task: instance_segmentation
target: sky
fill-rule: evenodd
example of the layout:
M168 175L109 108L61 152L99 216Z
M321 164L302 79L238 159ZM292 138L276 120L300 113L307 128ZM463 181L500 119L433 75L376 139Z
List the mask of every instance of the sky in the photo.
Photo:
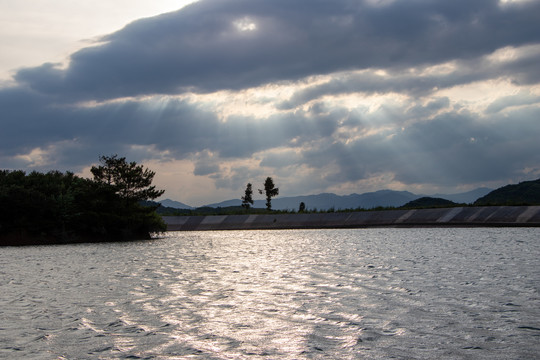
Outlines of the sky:
M540 177L540 0L246 0L144 1L2 0L0 10L0 168L43 171L60 170L90 177L90 167L99 162L99 156L117 154L157 172L153 183L167 192L162 196L196 206L241 197L248 182L261 189L267 176L271 176L283 197L331 192L342 195L387 189L411 191L418 194L457 193L485 186L493 188Z

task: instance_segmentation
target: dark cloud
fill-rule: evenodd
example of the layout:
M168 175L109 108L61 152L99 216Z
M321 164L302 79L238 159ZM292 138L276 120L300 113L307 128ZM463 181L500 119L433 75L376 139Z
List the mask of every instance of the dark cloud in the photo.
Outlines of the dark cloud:
M405 184L422 184L429 178L429 183L444 186L459 183L477 183L518 177L528 165L540 163L540 145L536 140L540 135L540 128L537 120L540 115L540 108L512 111L508 116L496 116L487 121L478 122L471 114L461 114L450 111L435 117L433 120L418 122L402 130L397 128L390 131L385 131L346 144L338 143L327 143L323 146L304 151L302 162L316 169L322 169L329 164L335 165L334 172L328 175L328 183L343 182L353 182L387 172L393 173L395 179Z
M529 92L523 92L516 95L505 96L494 101L487 107L485 112L488 114L496 113L505 109L509 107L520 106L525 105L540 104L540 96L533 95Z
M428 118L438 111L446 109L450 106L450 101L448 97L441 97L439 98L435 98L424 106L418 104L413 106L405 112L408 118L417 119L421 119Z
M330 116L317 116L302 112L281 114L258 120L247 117L232 116L221 122L213 112L186 101L156 98L143 101L119 101L103 104L84 106L51 105L47 98L28 91L0 90L0 103L6 116L5 126L0 135L0 156L4 157L27 153L36 148L53 152L70 147L70 156L78 156L81 165L95 160L97 148L101 154L129 152L132 145L152 147L154 151L168 151L174 158L187 158L192 154L203 151L211 151L223 158L236 158L249 157L254 153L275 147L288 146L294 140L300 143L331 136L338 127L338 120ZM196 168L197 175L206 175L216 171L216 166L200 163ZM92 154L89 148L95 149Z
M278 169L303 166L318 175L325 183L353 182L386 172L393 173L396 180L408 184L428 182L444 185L511 178L524 169L540 162L540 154L538 118L540 114L539 107L510 108L517 105L530 104L539 99L527 93L499 99L490 106L490 119L478 119L479 115L452 109L448 98L435 98L424 105L381 107L375 112L352 110L316 103L307 111L296 111L257 119L235 116L222 121L212 112L186 101L157 98L141 101L124 101L84 107L50 105L46 97L26 91L5 90L0 93L3 109L11 120L0 134L0 158L4 159L39 148L46 150L50 162L73 171L95 161L98 154L129 154L145 158L159 155L132 151L131 145L148 147L150 152L166 151L174 158L192 158L197 152L194 174L201 176L212 175L220 187L238 186L245 180L246 170L228 175L221 175L220 163L229 159L249 158L260 151L261 167ZM375 133L353 140L353 136L371 128ZM12 159L10 165L20 165L21 161ZM401 127L406 121L414 121L411 125ZM338 130L346 135L337 135Z
M451 74L426 76L411 74L407 71L403 73L399 72L386 75L380 75L372 71L359 74L345 74L333 77L326 82L319 84L310 86L297 92L289 99L277 105L279 109L292 109L301 105L328 95L334 96L355 93L377 94L392 93L397 93L408 94L414 96L424 96L436 90L483 79L488 78L485 74L471 71L466 74Z
M277 105L278 109L291 109L328 95L332 96L355 93L376 94L394 93L405 94L416 97L428 96L437 91L471 83L491 79L506 78L517 84L526 85L540 83L540 69L537 65L540 61L540 47L536 46L519 51L515 50L518 54L510 60L498 62L489 59L489 56L476 59L454 61L453 70L448 72L427 71L427 67L419 67L415 73L411 73L409 69L388 71L384 74L379 74L374 70L364 71L360 73L345 73L331 77L328 81L307 87L294 93L291 98Z
M197 162L194 171L194 175L201 176L203 176L217 173L221 170L218 164Z
M130 101L91 106L70 106L52 103L42 96L30 92L6 90L0 92L0 103L6 116L2 123L7 125L0 134L0 153L5 155L23 153L38 147L46 147L61 141L76 141L81 144L91 144L97 148L112 149L131 144L146 145L155 145L162 149L176 148L178 152L189 151L198 145L203 147L211 144L216 136L214 128L218 121L215 115L195 108L184 102L170 100L157 108L150 102L140 102ZM17 101L9 101L13 96L17 96Z
M537 42L537 46L532 46L526 47L519 52L519 56L511 61L508 61L501 67L500 72L504 74L514 82L519 85L525 85L536 84L540 82L540 68L538 64L540 61L540 47Z
M42 92L87 99L101 99L148 94L178 93L187 89L206 92L221 89L240 89L280 80L295 80L306 76L353 69L382 68L399 68L432 64L458 59L472 59L506 46L519 46L538 42L540 30L540 2L533 1L501 6L498 0L457 0L450 2L417 0L393 2L384 6L371 6L368 2L344 0L329 1L319 0L290 1L286 0L261 1L243 0L202 0L176 12L137 21L102 39L105 43L83 49L73 54L68 69L62 70L50 64L18 71L16 80ZM253 22L255 30L239 31L239 27L247 26Z

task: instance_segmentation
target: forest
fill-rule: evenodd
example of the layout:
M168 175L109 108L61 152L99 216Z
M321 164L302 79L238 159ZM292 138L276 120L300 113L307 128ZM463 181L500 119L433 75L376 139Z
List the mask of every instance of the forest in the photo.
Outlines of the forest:
M114 241L149 239L152 233L165 231L166 227L160 216L155 213L156 207L142 205L143 201L154 199L162 195L164 191L155 189L151 184L155 173L134 162L127 162L125 158L100 156L101 165L92 167L93 179L84 178L69 172L52 171L45 173L36 172L26 173L20 170L0 170L0 245L57 244L62 243Z
M529 181L524 181L517 184L506 185L491 192L485 196L477 200L474 204L476 206L502 206L506 205L508 206L531 205L540 205L540 179Z

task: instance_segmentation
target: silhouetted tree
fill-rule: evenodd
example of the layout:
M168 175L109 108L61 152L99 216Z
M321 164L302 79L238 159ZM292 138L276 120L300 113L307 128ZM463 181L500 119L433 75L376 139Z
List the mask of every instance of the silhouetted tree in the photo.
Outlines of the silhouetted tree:
M91 168L97 180L81 178L70 172L62 173L56 170L45 173L0 170L0 245L44 244L89 241L127 240L149 238L151 233L167 230L162 218L155 213L156 206L141 206L139 199L160 196L163 192L150 185L154 173L134 163L126 163L124 158L117 159L116 155L110 158L102 157L103 166Z
M267 177L264 184L264 190L266 197L266 206L267 210L271 210L271 198L277 196L279 193L279 189L275 187L273 180L271 177ZM259 193L262 194L263 190L259 189Z
M304 202L300 202L299 208L298 212L303 212L305 211L305 207L306 207Z
M245 196L241 198L242 200L242 207L249 209L254 202L252 196L253 191L252 190L252 184L250 183L248 183L245 190Z
M139 201L155 199L163 194L165 190L156 190L156 187L151 185L155 172L145 168L135 162L127 162L124 156L120 158L116 155L108 157L106 156L100 156L100 162L104 165L98 166L94 166L90 169L97 183L105 184L114 186L121 197L127 200Z

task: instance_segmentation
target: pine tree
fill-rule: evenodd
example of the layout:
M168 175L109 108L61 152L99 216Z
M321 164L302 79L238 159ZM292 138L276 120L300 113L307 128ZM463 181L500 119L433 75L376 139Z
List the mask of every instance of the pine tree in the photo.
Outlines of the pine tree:
M277 196L279 193L279 189L275 187L273 180L271 177L267 177L264 184L264 189L266 197L266 206L267 210L271 210L271 198ZM259 189L259 193L262 194L263 192L264 191Z
M248 211L251 206L252 206L254 202L252 198L252 192L253 194L252 188L252 184L250 183L248 183L245 190L245 196L241 198L242 200L242 207L246 208Z
M101 166L94 166L90 169L97 183L105 184L114 186L118 194L127 201L131 201L152 200L162 195L165 190L156 190L156 187L151 185L156 173L139 165L135 162L127 162L124 156L120 158L115 155L109 157L105 156L100 157Z

